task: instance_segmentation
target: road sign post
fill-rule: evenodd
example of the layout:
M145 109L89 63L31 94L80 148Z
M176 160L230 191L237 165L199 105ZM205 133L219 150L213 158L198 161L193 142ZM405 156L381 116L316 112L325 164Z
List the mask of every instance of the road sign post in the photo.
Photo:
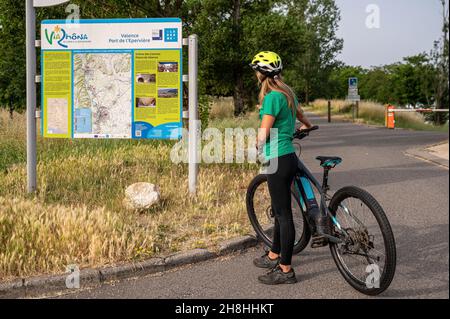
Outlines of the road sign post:
M328 101L328 123L331 123L331 101Z
M359 101L356 101L356 118L359 118Z
M358 78L354 77L348 79L348 91L347 100L351 101L352 103L353 118L354 120L356 116L357 118L357 110L355 110L355 103L360 101L360 96L358 92Z
M188 177L189 191L191 195L195 195L196 193L198 169L198 141L199 131L201 128L198 120L198 45L198 35L191 35L188 40L189 86L189 134L188 155L189 175Z
M26 12L26 68L27 72L26 77L26 107L27 129L27 192L32 193L36 191L37 187L37 150L36 145L37 141L36 126L36 16L35 7L46 7L60 4L70 1L68 0L25 0Z
M354 122L359 115L359 106L360 96L358 93L358 78L354 77L348 79L348 91L347 100L351 101L352 103L351 107L352 111L352 116Z
M36 120L35 116L36 106L36 85L35 81L36 71L36 51L35 47L36 33L36 23L34 3L33 0L26 0L26 66L27 70L26 81L26 101L27 135L27 192L31 193L35 191L37 186L36 169L36 159L37 155L36 146Z

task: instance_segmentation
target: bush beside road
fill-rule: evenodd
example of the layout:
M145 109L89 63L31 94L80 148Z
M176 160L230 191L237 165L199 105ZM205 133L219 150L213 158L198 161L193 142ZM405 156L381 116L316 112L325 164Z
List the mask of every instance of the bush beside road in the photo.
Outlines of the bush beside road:
M395 113L396 127L401 128L417 130L442 131L448 131L448 124L441 126L437 126L427 123L424 117L419 113ZM385 126L385 109L382 104L370 101L361 101L359 104L359 118L355 120L360 123ZM344 100L331 100L331 108L332 120L353 120L352 106L351 102ZM324 116L328 115L328 101L323 99L319 99L304 108L314 113Z

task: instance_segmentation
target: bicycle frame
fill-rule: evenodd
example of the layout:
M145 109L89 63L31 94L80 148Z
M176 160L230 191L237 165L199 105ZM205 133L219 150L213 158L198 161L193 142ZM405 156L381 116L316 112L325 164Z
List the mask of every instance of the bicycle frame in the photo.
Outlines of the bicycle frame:
M319 209L321 214L325 215L326 214L330 215L332 221L341 231L341 226L335 217L329 212L328 207L326 203L327 195L323 188L321 184L313 175L310 171L303 163L299 158L298 160L298 172L294 178L293 187L293 192L294 196L299 197L295 199L297 199L301 206L301 207L306 213L312 210ZM320 195L320 206L318 203L311 184L316 188Z

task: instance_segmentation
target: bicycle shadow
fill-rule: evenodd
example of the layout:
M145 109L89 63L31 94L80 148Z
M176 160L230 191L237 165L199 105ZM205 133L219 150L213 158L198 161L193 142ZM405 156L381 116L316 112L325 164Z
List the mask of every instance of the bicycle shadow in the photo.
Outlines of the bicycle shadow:
M397 248L397 264L396 273L390 288L376 298L410 298L445 292L449 292L449 284L448 277L449 273L448 262L449 247L448 244L448 224L441 224L428 227L414 227L402 225L393 225L394 234ZM320 263L332 258L328 249L319 251L313 251L307 249L294 258L292 266L295 268L310 263ZM300 273L296 277L303 282L314 279L326 274L335 273L340 276L338 271L333 262L333 266L307 273ZM425 279L428 287L424 286L423 279ZM415 282L420 280L420 285Z

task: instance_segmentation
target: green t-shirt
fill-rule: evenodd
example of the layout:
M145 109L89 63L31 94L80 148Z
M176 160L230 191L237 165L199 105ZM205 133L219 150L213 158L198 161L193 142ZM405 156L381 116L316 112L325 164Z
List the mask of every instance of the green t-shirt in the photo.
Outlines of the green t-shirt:
M295 131L295 111L289 107L287 98L283 93L276 91L272 91L265 96L260 112L260 119L261 121L264 115L270 115L275 117L273 128L278 130L277 138L269 137L264 147L264 154L266 161L276 157L279 157L296 152L292 144L293 135ZM298 106L298 101L295 99L295 105Z

